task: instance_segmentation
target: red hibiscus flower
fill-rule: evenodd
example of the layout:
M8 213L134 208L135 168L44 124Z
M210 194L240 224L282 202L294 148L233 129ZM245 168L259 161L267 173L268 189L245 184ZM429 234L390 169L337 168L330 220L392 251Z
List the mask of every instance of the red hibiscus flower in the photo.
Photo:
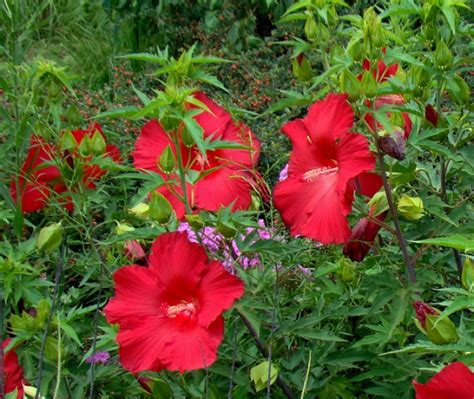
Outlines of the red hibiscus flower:
M227 272L221 262L209 260L204 249L200 245L189 242L186 234L174 232L161 235L152 245L148 268L135 265L122 267L114 274L115 286L115 295L104 309L108 322L120 324L117 337L120 361L125 368L134 373L145 370L158 371L165 369L182 372L210 366L216 359L216 353L223 336L224 323L221 314L243 295L244 286L241 280Z
M10 184L10 192L11 196L15 202L21 203L22 212L25 213L35 212L45 207L51 195L52 184L56 181L60 180L60 172L58 168L51 164L54 160L54 147L48 144L39 136L33 135L30 140L30 145L28 150L26 159L17 178L12 180Z
M189 148L183 145L179 136L180 148L183 157L183 161L188 171L199 172L200 178L195 184L187 184L188 201L193 209L202 209L210 211L216 211L222 206L226 207L233 203L233 209L247 209L251 203L251 190L253 183L253 170L258 160L260 148L260 144L248 127L241 123L234 122L228 112L211 100L203 93L198 93L193 96L209 108L210 112L204 111L194 118L203 130L203 135L205 139L228 141L244 145L247 149L220 149L206 152L206 160L195 146ZM158 168L157 161L164 150L169 146L176 155L176 149L169 134L180 134L180 132L167 133L157 120L152 120L143 126L141 134L137 140L132 154L134 161L134 166L139 169L148 169L160 174L168 183L158 189L170 202L180 220L184 215L185 211L182 199L183 194L178 180L178 174L174 172L167 174ZM196 108L193 104L188 108Z
M4 371L3 380L5 392L7 394L17 389L17 399L23 399L23 371L22 367L18 364L18 357L14 350L10 348L10 350L4 353L4 357L3 361ZM2 342L3 351L8 346L11 340L7 339ZM0 396L1 399L1 393Z
M15 202L21 203L23 213L29 213L38 211L45 207L54 195L65 194L58 201L69 211L73 211L73 203L67 191L75 191L78 187L68 187L58 165L63 162L73 169L75 160L82 156L79 153L79 145L86 135L91 138L97 130L105 140L99 124L93 124L88 130L78 130L71 132L77 144L77 148L58 153L58 149L53 145L46 143L42 137L35 135L31 137L26 159L17 178L12 180L10 184L10 194ZM107 172L97 166L88 164L92 157L82 157L83 167L82 183L90 188L94 188L96 181ZM120 159L120 151L114 145L106 145L104 156L110 157L117 163Z
M106 138L99 123L95 122L90 125L86 130L75 130L71 132L77 144L77 148L72 151L72 159L80 157L78 149L85 137L92 139L95 133L99 133L105 142ZM90 188L94 188L95 186L94 182L107 173L107 172L96 165L91 165L86 163L92 159L91 155L83 158L84 163L83 172L83 182ZM114 162L119 162L121 158L120 150L114 145L106 145L103 157L110 157Z
M415 381L413 383L416 394L416 399L472 399L474 396L474 373L464 364L460 362L456 362L445 367L425 384L421 384Z
M367 139L363 135L349 132L353 125L354 114L344 94L329 94L324 100L318 101L310 107L308 114L305 118L292 121L283 126L282 130L291 140L293 148L290 158L287 179L276 184L274 191L274 202L285 223L290 229L292 235L303 235L325 244L332 243L343 243L350 237L350 230L346 218L352 208L354 185L351 180L365 171L372 170L375 166L375 161L369 150Z

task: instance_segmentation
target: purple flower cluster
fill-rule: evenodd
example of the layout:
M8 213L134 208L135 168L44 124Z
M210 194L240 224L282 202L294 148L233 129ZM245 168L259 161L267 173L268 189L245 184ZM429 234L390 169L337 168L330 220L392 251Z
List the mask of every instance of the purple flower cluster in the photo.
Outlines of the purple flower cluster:
M108 362L110 358L110 354L107 352L101 351L99 351L94 353L85 360L86 363L91 364L100 364L98 363L104 364Z
M258 266L260 262L259 256L256 254L252 256L242 256L242 253L238 247L235 240L228 244L224 236L215 229L217 228L205 226L200 232L196 233L187 222L182 222L178 228L179 232L186 232L190 241L203 244L210 253L220 259L225 267L230 271L233 271L236 260L240 266L245 269ZM245 239L251 233L256 232L260 240L270 239L271 235L263 220L259 218L258 222L259 228L247 227L245 234L241 234L241 239ZM200 241L196 235L199 234Z

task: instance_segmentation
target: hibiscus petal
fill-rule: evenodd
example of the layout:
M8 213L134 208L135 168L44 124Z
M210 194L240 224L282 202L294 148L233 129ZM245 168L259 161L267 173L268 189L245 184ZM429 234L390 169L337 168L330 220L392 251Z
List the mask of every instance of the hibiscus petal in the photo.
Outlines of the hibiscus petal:
M142 127L141 133L136 142L134 150L132 153L133 161L134 166L138 169L144 169L151 170L158 173L160 172L157 166L157 163L161 154L165 148L170 144L174 150L172 142L165 131L157 120L151 120Z
M159 286L166 287L167 292L171 291L175 292L184 290L190 287L196 287L205 271L206 267L205 264L208 260L206 252L200 245L190 242L186 233L166 233L159 236L152 245L149 260L149 269L157 276ZM192 294L188 292L185 296ZM186 287L183 286L186 282Z
M202 327L206 328L219 317L222 312L230 308L244 293L244 285L241 280L227 271L221 263L216 260L208 264L206 272L201 281L196 294L199 307L199 323Z
M274 196L275 205L279 211L285 224L289 226L292 235L303 235L325 244L345 242L350 235L350 231L346 217L351 212L351 195L342 195L337 187L338 183L337 173L333 172L316 177L311 183L300 178L291 177L275 185Z
M137 266L125 266L114 272L115 291L115 295L109 302L105 308L105 314L107 319L110 323L129 324L134 321L139 322L144 318L149 317L155 317L162 312L161 301L162 295L162 291L159 287L155 273L145 267Z
M50 190L48 186L40 182L26 182L20 177L19 182L21 193L18 199L21 201L22 211L24 213L30 213L35 212L45 207L50 196ZM18 197L16 185L15 181L10 182L10 195L16 204Z
M250 176L244 172L224 167L222 167L197 182L195 186L196 200L196 204L199 209L204 209L210 211L217 211L222 207L226 207L234 202L232 210L247 210L251 203L251 192L252 188L250 182Z
M326 156L321 153L315 146L311 144L308 138L309 133L301 118L287 123L282 127L282 132L289 137L292 143L293 148L290 157L288 172L290 176L295 173L298 174L302 174L309 170L320 168L326 166L325 162ZM331 145L332 149L335 146Z
M182 319L172 318L158 318L146 319L129 329L118 331L117 340L120 346L119 351L120 361L124 367L133 373L146 370L159 371L165 368L172 371L189 371L210 366L216 359L218 346L222 340L224 326L222 317L218 317L207 329L203 329L191 320L187 321Z
M200 101L208 107L211 112L203 111L194 118L203 129L204 137L208 137L212 135L215 138L221 137L224 133L224 132L232 122L230 114L223 108L207 97L203 92L194 93L194 98ZM191 104L189 108L198 108Z
M472 399L474 396L474 373L464 364L460 362L456 362L445 367L428 382L425 384L421 384L415 381L413 383L416 393L416 399Z
M339 177L338 184L339 190L344 193L347 187L349 180L363 172L372 170L375 166L375 159L369 150L368 140L362 134L347 134L339 142L337 146L337 159L339 170Z
M347 96L343 94L337 94L331 93L323 100L318 101L309 108L308 115L302 120L306 126L312 141L320 145L330 146L334 144L335 140L344 134L349 132L353 125L354 117L354 113L351 106L347 101Z

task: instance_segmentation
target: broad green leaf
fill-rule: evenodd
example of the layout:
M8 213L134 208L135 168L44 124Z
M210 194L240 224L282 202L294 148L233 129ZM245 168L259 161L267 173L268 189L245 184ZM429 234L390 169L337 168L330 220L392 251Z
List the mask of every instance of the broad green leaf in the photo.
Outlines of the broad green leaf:
M432 238L428 239L413 241L412 242L431 245L436 245L453 248L467 252L472 252L474 249L474 239L472 235L467 235L454 234L454 235L449 236Z

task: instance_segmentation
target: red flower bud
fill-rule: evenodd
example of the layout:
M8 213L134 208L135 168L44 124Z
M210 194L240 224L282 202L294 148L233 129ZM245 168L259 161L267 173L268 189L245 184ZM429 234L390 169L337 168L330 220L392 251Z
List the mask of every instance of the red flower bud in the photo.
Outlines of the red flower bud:
M124 253L127 258L132 262L145 258L146 255L142 247L138 242L137 240L127 240L129 241L125 241L124 248Z
M368 218L362 218L354 227L350 238L344 247L343 254L349 257L351 260L359 262L363 260L371 248L376 237L381 227L381 226ZM377 220L383 221L387 213L385 212L377 216Z
M431 104L427 104L425 108L425 116L426 120L430 122L434 127L437 127L438 123L438 113Z
M406 139L404 134L401 130L397 130L392 134L387 135L379 138L380 149L387 155L399 160L403 160L405 157L405 147Z
M438 315L440 311L438 311L422 301L415 301L412 305L416 313L416 316L421 325L425 330L426 328L426 316L429 315Z

